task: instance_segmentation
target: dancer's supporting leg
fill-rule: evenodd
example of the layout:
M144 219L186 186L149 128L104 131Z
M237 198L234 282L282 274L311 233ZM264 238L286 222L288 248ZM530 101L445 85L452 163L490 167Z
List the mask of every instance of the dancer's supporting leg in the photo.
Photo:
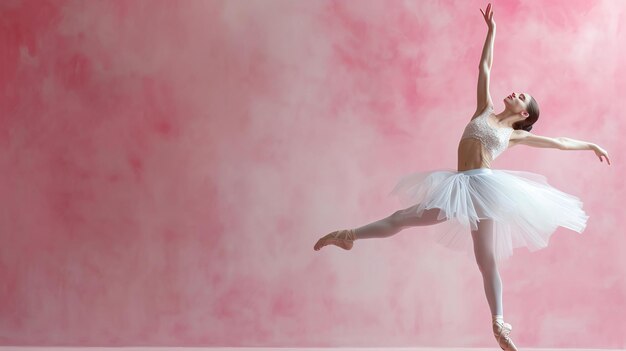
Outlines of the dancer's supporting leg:
M473 240L475 258L483 278L484 289L486 296L492 315L492 319L503 318L502 287L502 282L499 273L495 257L494 224L492 219L480 219L477 230L471 232Z
M503 317L502 288L502 282L499 273L495 257L494 222L490 219L480 219L477 230L471 232L473 240L475 257L483 278L484 289L492 316L492 329L497 341L502 349L508 351L518 351L509 334L513 328L509 323L505 323Z
M314 246L314 250L318 250L327 245L331 244L336 245L344 249L349 250L353 247L353 240L371 238L385 238L396 234L406 228L414 226L422 226L431 225L445 221L445 217L441 219L437 218L440 210L437 208L428 209L424 211L418 216L416 212L417 204L413 206L399 210L384 218L360 227L352 229L347 229L335 231L319 239Z

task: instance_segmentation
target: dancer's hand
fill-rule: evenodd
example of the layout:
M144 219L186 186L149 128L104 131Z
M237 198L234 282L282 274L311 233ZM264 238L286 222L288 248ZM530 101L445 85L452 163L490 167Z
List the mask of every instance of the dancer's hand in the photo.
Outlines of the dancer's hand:
M480 9L480 10L487 24L489 29L491 30L496 27L495 20L494 22L493 15L493 11L491 11L491 3L489 3L484 13L482 9Z
M599 157L601 162L602 162L602 157L603 155L606 159L609 166L610 164L610 160L609 160L607 151L595 144L594 145L593 143L592 148L598 157Z

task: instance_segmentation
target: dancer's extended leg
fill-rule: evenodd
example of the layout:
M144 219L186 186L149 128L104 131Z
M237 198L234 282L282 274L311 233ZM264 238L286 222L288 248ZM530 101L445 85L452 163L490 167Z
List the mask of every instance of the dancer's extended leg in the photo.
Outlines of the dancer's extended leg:
M334 231L319 239L314 246L314 250L318 250L327 245L332 244L347 250L351 249L353 245L353 241L357 239L374 238L384 238L389 237L397 233L406 228L414 226L422 226L435 224L446 220L445 217L441 219L437 218L440 210L438 208L428 209L424 211L418 216L416 211L418 204L413 206L397 211L382 219L357 228Z
M415 226L423 226L436 224L446 220L445 218L441 219L437 219L440 210L438 208L428 209L422 212L419 217L416 213L416 209L418 204L404 209L396 211L387 217L354 229L355 239L378 238L384 238L392 236L404 229Z

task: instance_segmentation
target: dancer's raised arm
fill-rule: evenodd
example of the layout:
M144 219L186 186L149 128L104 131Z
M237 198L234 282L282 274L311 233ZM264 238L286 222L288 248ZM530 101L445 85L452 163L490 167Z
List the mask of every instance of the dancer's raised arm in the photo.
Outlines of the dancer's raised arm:
M486 13L484 13L481 8L480 10L487 24L488 28L488 33L484 44L481 58L480 63L480 68L486 68L489 70L491 69L493 58L493 51L494 41L496 30L496 26L495 21L493 18L493 11L491 11L491 4L487 4Z
M493 19L493 13L491 10L491 4L488 4L485 15L481 8L480 10L484 17L489 29L487 35L484 45L479 66L479 72L477 92L477 108L474 116L476 116L482 112L486 107L493 104L489 91L490 75L490 71L493 59L493 47L495 35L495 22Z

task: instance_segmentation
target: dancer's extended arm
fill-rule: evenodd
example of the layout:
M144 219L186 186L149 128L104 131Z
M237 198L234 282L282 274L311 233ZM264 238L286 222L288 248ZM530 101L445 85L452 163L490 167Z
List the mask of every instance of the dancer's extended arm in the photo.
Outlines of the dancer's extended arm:
M510 139L516 144L520 144L542 148L554 148L562 150L593 150L602 162L602 155L606 158L608 164L610 165L610 161L608 157L608 153L598 145L594 143L578 140L566 137L558 137L554 138L532 134L532 133L522 130L516 130L516 139Z

